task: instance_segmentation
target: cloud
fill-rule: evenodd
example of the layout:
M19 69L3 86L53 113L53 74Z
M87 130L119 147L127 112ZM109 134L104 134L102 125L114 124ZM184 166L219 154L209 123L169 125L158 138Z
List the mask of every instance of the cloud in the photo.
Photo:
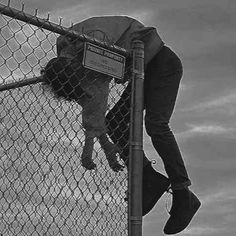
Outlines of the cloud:
M224 217L224 219L228 222L230 222L235 223L236 215L236 213L231 213L233 214L229 214Z
M234 182L230 181L229 183L222 182L217 184L217 187L211 188L210 191L208 189L208 193L201 197L201 200L204 205L219 205L223 203L226 203L230 201L236 201L236 186ZM235 211L235 209L232 209L230 210Z
M235 131L235 129L232 129L228 128L228 129L222 126L218 125L197 125L189 124L190 128L191 126L190 132L196 133L211 134L217 134L228 133L230 131Z
M186 48L182 50L184 50L183 56L184 64L193 68L201 68L201 70L205 70L211 68L211 73L224 69L231 70L235 71L233 60L236 50L235 49L236 43L232 40L235 36L231 29L231 32L221 32L220 35L222 36L218 36L219 32L215 31L216 32L208 32L202 33L201 37L197 37L196 39L189 39L186 43ZM219 74L214 79L222 78ZM225 35L227 35L227 39L225 39ZM190 34L193 36L194 33ZM225 74L223 77L227 76Z
M202 225L204 226L196 226L190 227L183 231L181 235L194 235L192 236L199 235L201 236L206 235L216 235L216 233L219 233L224 231L224 229L223 228L213 227Z
M202 29L206 29L218 27L223 28L233 28L236 21L235 12L235 6L226 3L221 1L203 1L205 2L182 1L186 6L181 5L180 3L178 7L163 8L161 12L161 16L163 16L163 20L168 22L172 22L175 29L182 30L193 30L197 31ZM173 8L175 8L174 12ZM186 22L186 18L188 19Z
M236 103L236 91L234 90L230 92L227 92L227 95L224 95L217 98L213 99L212 100L200 103L195 106L194 106L191 108L188 109L195 110L204 110L206 109L219 107L227 105L231 105L235 103Z
M180 235L193 235L191 236L198 235L200 236L205 235L233 235L234 229L233 224L231 224L235 222L235 208L234 208L236 197L235 183L232 181L225 182L221 181L222 182L217 182L213 185L209 186L206 191L205 191L199 196L202 203L200 210L195 220L195 223L192 227L191 225L185 230Z
M225 126L226 122L230 122L227 126L231 125L232 127L236 126L233 118L236 113L235 103L236 105L236 90L232 89L228 87L222 91L215 91L215 93L209 95L209 89L204 92L201 97L197 97L192 99L189 97L191 91L187 91L186 97L190 99L184 101L185 95L183 94L181 98L183 103L179 105L178 115L188 117L192 117L198 119L198 123L200 118L209 119L213 120L216 123L217 120ZM223 128L213 126L219 130L217 131L223 131ZM213 130L212 128L207 130ZM197 84L194 88L196 89ZM198 91L201 93L203 91ZM196 95L192 95L195 97ZM205 124L203 127L204 128Z
M180 139L185 139L197 136L213 136L218 135L225 138L231 138L236 139L236 129L231 127L229 127L219 124L196 124L192 124L186 123L188 124L184 124L188 127L187 130L180 132L176 133L176 136Z
M225 180L233 178L235 171L234 166L236 165L235 154L235 147L236 131L235 126L226 125L222 123L213 122L213 121L205 123L198 119L197 119L196 123L187 123L187 129L185 130L186 126L181 128L183 131L175 133L179 144L183 154L184 159L187 165L190 169L197 182L199 181L201 188L207 187L209 185L214 184L218 179Z
M224 225L231 224L232 222L232 217L235 216L236 212L235 206L236 198L236 186L233 180L228 181L220 181L215 183L215 185L210 188L209 188L200 196L202 204L201 212L202 216L207 216L210 218L212 218L212 222L216 222L220 220L224 220Z
M13 7L17 9L21 9L22 5L23 2L25 6L25 10L32 10L30 11L37 9L39 10L39 13L45 12L46 13L50 11L53 11L57 9L62 9L67 7L69 6L73 7L71 6L77 5L85 1L86 0L71 0L67 1L61 0L49 0L51 1L45 0L40 0L42 1L34 0L14 0L16 1L11 1L11 7ZM5 5L7 1L8 0L5 0ZM32 11L31 14L33 13Z
M76 23L88 18L95 16L104 15L127 15L135 18L145 24L151 24L154 16L158 15L159 11L157 9L154 13L151 9L150 10L147 3L145 6L137 3L134 7L134 3L130 1L118 1L96 0L97 1L91 0L92 1L87 1L79 3L75 6L68 5L67 7L59 9L55 9L52 14L55 18L59 16L63 18L65 23L68 25L68 22L73 21L71 22Z

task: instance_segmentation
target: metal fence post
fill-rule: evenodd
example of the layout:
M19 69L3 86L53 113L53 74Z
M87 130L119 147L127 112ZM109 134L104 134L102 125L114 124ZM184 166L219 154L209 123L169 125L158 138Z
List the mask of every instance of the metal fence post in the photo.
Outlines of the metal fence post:
M142 183L143 161L143 94L144 72L144 45L142 41L136 40L132 43L133 63L133 75L132 82L131 105L131 111L130 134L130 147L129 170L129 178L128 182L129 194L129 218L128 222L129 226L128 235L131 236L142 236Z

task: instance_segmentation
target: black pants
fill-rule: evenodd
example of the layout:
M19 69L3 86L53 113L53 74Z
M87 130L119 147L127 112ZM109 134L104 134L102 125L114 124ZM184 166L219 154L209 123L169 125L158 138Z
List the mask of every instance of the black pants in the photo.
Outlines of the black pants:
M172 50L165 46L161 50L149 63L145 71L144 88L145 125L147 133L151 138L154 147L163 161L166 172L170 180L173 189L182 188L191 185L184 163L182 156L173 133L169 126L169 122L174 109L180 82L183 73L181 61L178 57ZM120 99L114 107L109 112L106 117L107 125L111 139L121 147L123 151L121 157L128 165L128 157L129 153L128 144L129 139L130 105L130 100L131 84L128 84ZM144 165L148 161L144 153Z

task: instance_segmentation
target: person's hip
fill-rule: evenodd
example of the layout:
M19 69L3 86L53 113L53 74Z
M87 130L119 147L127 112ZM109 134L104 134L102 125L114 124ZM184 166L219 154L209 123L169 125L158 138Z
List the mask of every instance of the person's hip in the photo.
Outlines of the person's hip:
M156 73L154 74L158 73L160 75L168 75L177 73L183 71L183 68L182 63L180 59L176 54L176 53L172 51L169 47L165 46L162 47L162 48L148 64L145 72L147 73L145 74Z

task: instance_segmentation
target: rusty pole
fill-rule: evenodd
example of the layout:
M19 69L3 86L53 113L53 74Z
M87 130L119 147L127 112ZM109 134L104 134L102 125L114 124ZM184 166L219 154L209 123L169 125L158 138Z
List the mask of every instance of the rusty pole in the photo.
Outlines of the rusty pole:
M144 45L142 41L136 40L132 43L133 63L133 75L132 82L131 105L131 111L130 134L130 148L129 169L128 190L129 196L128 236L142 236L142 183L143 161L143 99L144 71Z

